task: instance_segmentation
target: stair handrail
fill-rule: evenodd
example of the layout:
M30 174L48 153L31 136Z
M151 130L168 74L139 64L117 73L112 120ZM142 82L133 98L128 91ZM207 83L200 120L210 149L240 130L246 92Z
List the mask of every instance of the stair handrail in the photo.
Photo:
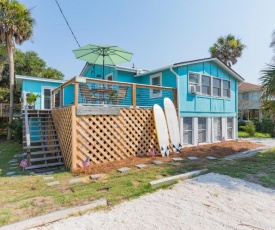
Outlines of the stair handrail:
M28 167L30 164L30 136L29 122L28 115L28 106L26 102L27 101L26 98L26 93L24 93L24 108L25 124L25 133L26 139L27 153L27 157Z

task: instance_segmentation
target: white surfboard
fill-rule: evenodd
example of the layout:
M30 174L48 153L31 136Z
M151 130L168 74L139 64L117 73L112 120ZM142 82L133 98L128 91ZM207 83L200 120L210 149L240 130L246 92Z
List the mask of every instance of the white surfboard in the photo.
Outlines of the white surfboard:
M161 153L163 157L169 156L169 139L167 126L165 116L163 110L159 105L155 104L153 108L154 118L157 135L159 146Z
M182 146L180 142L180 131L178 118L174 104L168 97L164 98L164 105L165 113L168 129L171 142L173 147L173 151L178 154Z

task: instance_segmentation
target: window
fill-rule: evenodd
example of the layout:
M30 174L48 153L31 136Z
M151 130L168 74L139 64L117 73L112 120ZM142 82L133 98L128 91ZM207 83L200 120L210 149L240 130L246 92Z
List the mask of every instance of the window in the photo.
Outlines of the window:
M206 118L204 117L199 117L198 120L198 142L201 143L205 143L206 141L207 131Z
M216 78L213 78L213 96L221 96L221 80Z
M106 80L111 81L113 81L113 73L108 74L106 76ZM113 87L112 85L107 84L107 88L110 89L114 88Z
M183 118L183 144L185 145L189 145L193 144L193 119L190 117L185 117L187 118Z
M230 81L224 80L223 81L223 97L230 97Z
M55 94L55 108L57 108L61 106L61 104L60 101L61 103L60 98L60 90L58 90Z
M222 139L222 124L221 117L215 117L213 118L214 128L214 142L221 141Z
M188 84L189 88L189 93L194 94L199 94L213 96L217 96L230 97L230 81L228 80L224 80L210 76L209 76L202 74L197 73L189 72L189 80Z
M202 75L202 83L201 81L202 89L202 94L209 95L211 95L211 90L210 86L211 88L210 80L211 78L207 76Z
M233 139L233 117L228 117L227 120L227 139Z
M196 92L200 92L200 74L195 73L191 73L190 71L189 76L189 89L191 85L192 86L195 86L196 88Z
M162 84L162 74L160 73L152 75L151 74L150 80L150 84L156 86L161 86ZM150 92L150 97L153 98L158 97L162 97L162 91L157 89L151 89Z
M242 99L247 100L248 102L249 98L249 93L243 93L242 95Z

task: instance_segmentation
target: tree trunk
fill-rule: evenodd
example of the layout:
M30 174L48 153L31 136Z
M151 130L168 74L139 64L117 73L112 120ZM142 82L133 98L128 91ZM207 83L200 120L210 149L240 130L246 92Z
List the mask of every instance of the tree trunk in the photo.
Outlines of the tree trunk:
M9 42L6 43L8 52L9 66L9 72L10 90L10 100L9 117L9 123L8 121L9 126L11 125L13 120L13 116L14 98L14 64L13 51L11 46ZM11 140L12 130L10 127L8 127L8 131L7 140Z

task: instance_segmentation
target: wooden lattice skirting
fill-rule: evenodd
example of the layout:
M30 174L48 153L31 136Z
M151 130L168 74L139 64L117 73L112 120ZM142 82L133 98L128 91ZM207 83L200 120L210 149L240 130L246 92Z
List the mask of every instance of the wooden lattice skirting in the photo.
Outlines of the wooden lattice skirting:
M156 134L154 126L153 113L152 109L134 108L122 108L119 115L76 115L75 106L65 107L66 108L54 109L52 112L57 133L65 165L74 172L83 169L83 163L89 156L90 162L90 168L92 165L126 159L130 157L134 157L140 154L147 154L150 148L155 148L157 154L161 154L158 147Z

